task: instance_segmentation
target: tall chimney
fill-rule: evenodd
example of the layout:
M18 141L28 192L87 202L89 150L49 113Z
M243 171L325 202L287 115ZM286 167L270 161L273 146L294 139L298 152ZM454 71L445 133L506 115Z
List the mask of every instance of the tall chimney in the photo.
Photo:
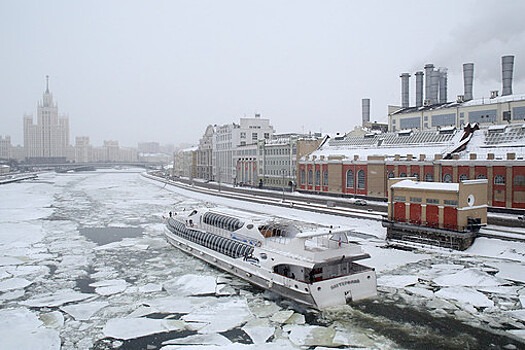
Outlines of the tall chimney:
M438 103L439 83L440 78L440 74L438 70L433 70L431 73L431 77L430 96L431 104L435 104Z
M424 73L421 71L419 71L415 73L416 79L416 107L421 107L423 104L423 77Z
M409 79L411 75L408 73L403 73L400 75L401 81L402 108L408 108L409 106Z
M464 63L463 66L464 88L464 101L468 101L473 99L473 84L474 68L474 64L472 63Z
M507 56L502 56L501 60L502 64L502 86L503 84L502 92L502 96L512 95L512 88L513 72L514 60L514 56L509 55Z
M439 80L439 103L447 103L447 80L448 82L447 75L447 68L440 67L439 70L440 75Z
M427 64L424 66L425 72L425 99L428 100L432 100L431 93L431 86L432 72L434 69L434 65L432 64Z
M370 100L369 98L365 98L363 99L362 100L362 127L364 127L370 120Z

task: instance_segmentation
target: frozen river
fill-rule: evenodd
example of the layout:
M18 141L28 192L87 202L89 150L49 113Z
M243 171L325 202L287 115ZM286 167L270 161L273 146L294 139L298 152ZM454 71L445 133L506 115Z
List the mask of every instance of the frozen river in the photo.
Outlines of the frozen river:
M468 251L430 250L403 251L385 247L383 230L378 222L317 214L223 199L191 193L149 180L132 171L99 171L88 173L40 175L38 181L0 185L0 348L5 349L248 349L341 348L386 349L525 349L525 244L479 238ZM167 244L163 237L163 216L170 210L176 211L204 204L236 207L301 221L340 225L354 229L365 250L372 256L365 264L375 267L378 275L379 295L377 299L321 312L307 310L248 285L180 252Z

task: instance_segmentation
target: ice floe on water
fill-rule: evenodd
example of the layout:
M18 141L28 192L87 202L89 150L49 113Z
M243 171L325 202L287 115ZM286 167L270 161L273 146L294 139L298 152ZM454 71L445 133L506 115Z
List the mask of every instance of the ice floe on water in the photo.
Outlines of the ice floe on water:
M40 320L36 314L24 308L6 309L0 310L0 340L2 349L21 349L46 350L61 349L61 340L58 331L45 327L44 323Z
M371 257L364 263L377 269L380 294L376 300L323 312L314 312L260 290L209 266L167 244L163 236L162 217L168 209L181 209L212 202L228 206L234 202L207 196L188 199L179 191L141 178L139 174L98 171L90 174L44 174L45 182L0 187L0 290L0 347L8 349L127 349L295 349L306 348L325 349L337 347L375 349L395 349L414 348L414 344L426 344L427 333L441 340L449 336L433 329L446 322L440 317L448 317L525 338L525 273L523 261L525 245L482 239L465 253L425 250L404 251L387 247L382 240L384 232L379 223L242 203L236 205L246 209L308 222L324 222L345 225L371 237L358 239ZM429 315L424 321L407 319L407 314L395 311L397 306ZM421 338L414 338L406 324L423 329ZM517 346L505 337L498 345ZM464 340L458 348L478 345ZM106 233L113 236L96 240Z

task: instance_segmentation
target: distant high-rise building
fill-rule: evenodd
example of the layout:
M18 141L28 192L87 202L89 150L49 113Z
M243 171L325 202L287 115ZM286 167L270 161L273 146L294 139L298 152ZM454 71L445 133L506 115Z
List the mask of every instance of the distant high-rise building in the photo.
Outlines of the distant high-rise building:
M49 90L49 78L47 75L46 80L46 89L43 95L43 99L37 104L37 124L34 124L33 117L29 115L24 116L24 147L28 161L43 162L56 162L65 161L68 154L69 138L69 119L65 116L58 117L58 108L57 104L53 102L53 97Z
M6 136L4 137L0 136L0 159L11 159L12 157L11 148L12 148L10 136Z

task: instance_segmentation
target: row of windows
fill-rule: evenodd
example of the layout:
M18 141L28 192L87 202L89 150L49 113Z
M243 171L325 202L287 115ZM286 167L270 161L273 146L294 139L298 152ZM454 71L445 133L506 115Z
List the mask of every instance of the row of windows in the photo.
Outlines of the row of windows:
M170 219L169 226L171 232L190 241L229 256L236 258L249 255L253 252L254 248L253 246L217 235L187 228L184 224L174 219Z
M203 222L209 225L213 226L230 231L235 231L241 228L244 224L238 219L215 213L208 212L203 215Z

